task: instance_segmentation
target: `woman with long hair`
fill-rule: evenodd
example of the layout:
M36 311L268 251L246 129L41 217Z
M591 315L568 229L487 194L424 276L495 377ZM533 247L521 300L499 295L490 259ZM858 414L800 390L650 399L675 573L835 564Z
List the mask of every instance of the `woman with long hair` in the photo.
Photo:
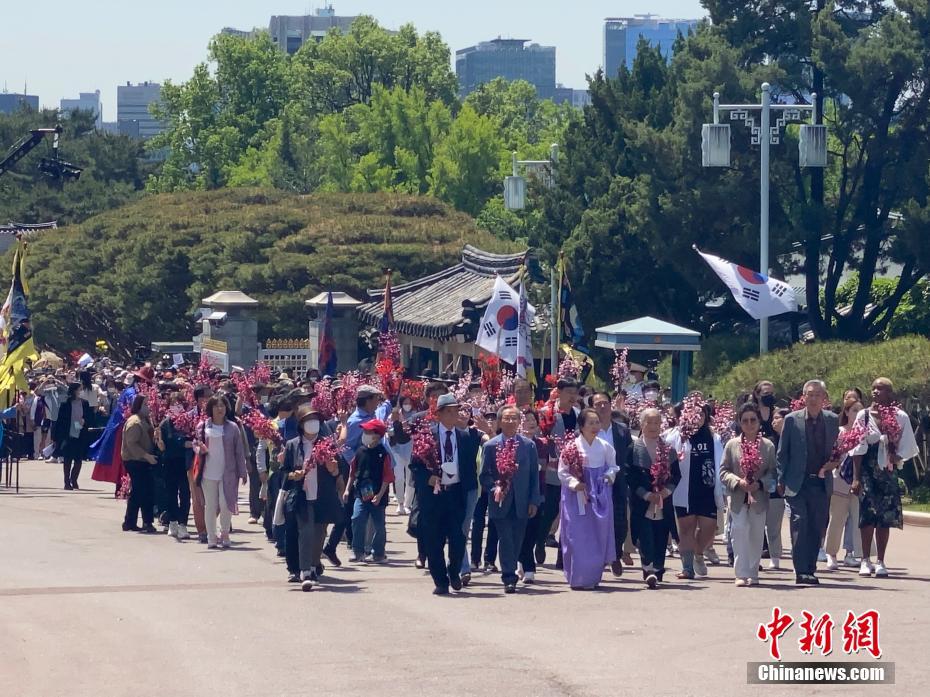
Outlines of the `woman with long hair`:
M204 514L207 531L208 548L215 549L218 545L224 548L230 547L231 516L238 513L237 501L239 479L244 486L247 482L247 468L242 434L238 425L229 419L232 410L225 397L218 395L210 398L206 406L207 420L198 428L198 441L196 449L200 459L196 483L202 489L205 501ZM216 524L217 514L220 518L220 533L218 538Z

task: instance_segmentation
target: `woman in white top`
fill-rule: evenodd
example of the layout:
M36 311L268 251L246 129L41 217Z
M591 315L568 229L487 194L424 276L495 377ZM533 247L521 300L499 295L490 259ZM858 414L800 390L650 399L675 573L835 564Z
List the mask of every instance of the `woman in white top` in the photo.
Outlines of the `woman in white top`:
M910 420L905 412L896 408L897 435L886 433L880 418L879 407L888 407L893 404L893 385L888 378L877 378L872 385L872 407L857 414L857 422L868 429L864 443L852 451L854 472L851 491L860 497L859 525L861 533L863 553L859 576L885 577L888 573L884 563L891 527L903 528L903 512L896 471L907 460L917 456L918 450ZM870 561L873 533L877 544L877 563L873 566Z
M581 434L573 440L574 448L564 447L559 464L558 475L562 484L560 517L560 543L562 548L564 573L572 589L595 589L602 578L604 566L616 560L613 519L612 484L619 471L614 447L596 435L600 432L600 420L596 410L588 408L579 413L577 423ZM567 452L580 454L581 472L573 469Z
M833 487L830 502L829 522L826 535L825 550L827 559L826 566L827 570L836 570L840 566L836 558L848 519L854 519L856 529L858 529L859 509L859 497L851 494L851 487L853 479L853 455L846 455L840 466L833 470ZM846 397L851 394L855 395L854 391L848 391L844 397L844 408L840 418L840 434L849 430L864 407L860 401L847 402ZM861 535L853 535L853 552L855 557L862 558ZM851 556L847 551L847 562Z
M218 544L216 518L219 513L221 527L219 539L219 545L227 549L230 545L231 515L237 513L238 483L240 479L243 485L247 483L246 460L242 437L238 425L226 419L229 406L224 396L214 396L207 402L206 413L211 417L199 428L197 450L200 460L197 483L202 489L205 503L204 511L207 534L208 548L216 548Z

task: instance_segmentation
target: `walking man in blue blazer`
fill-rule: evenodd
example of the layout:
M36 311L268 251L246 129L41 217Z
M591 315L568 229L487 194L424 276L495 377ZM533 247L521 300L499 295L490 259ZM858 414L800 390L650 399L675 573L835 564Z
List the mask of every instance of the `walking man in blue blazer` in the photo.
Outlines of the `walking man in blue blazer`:
M518 434L521 418L521 411L513 404L502 408L498 415L498 423L502 433L489 441L483 446L482 469L479 482L489 494L488 515L494 522L498 532L500 561L505 592L509 594L516 592L517 574L517 564L528 520L536 515L543 498L540 491L538 455L535 443L530 439ZM505 448L514 448L516 468L511 472L500 472L497 465L499 456Z

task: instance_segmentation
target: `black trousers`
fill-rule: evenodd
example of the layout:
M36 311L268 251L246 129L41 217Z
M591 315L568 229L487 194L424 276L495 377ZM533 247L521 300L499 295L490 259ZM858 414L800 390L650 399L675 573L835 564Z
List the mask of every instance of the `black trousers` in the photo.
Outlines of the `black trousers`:
M348 546L352 547L353 535L351 521L354 505L354 497L349 497L348 502L343 505L343 516L341 521L334 524L331 530L329 538L324 548L325 551L332 552L336 551L342 538L345 534Z
M73 486L76 485L82 466L82 452L81 442L79 438L68 437L60 446L60 451L63 458L63 466L64 484Z
M487 520L487 543L484 547L484 563L493 565L497 560L498 538L498 532L493 520L487 518L488 503L489 503L487 491L482 491L477 500L472 521L471 534L471 566L480 567L482 559L483 536Z
M260 497L260 493L262 484L255 462L255 453L253 452L248 463L249 485L249 505L250 517L257 519L262 515L264 508Z
M278 549L284 550L284 526L274 526L273 522L274 510L279 492L281 487L282 473L280 469L269 475L267 497L265 504L263 523L266 534L267 540L274 540ZM281 537L280 544L278 544L278 527L281 528L280 535Z
M174 461L166 461L164 465L164 472L166 491L166 511L168 520L185 526L188 524L191 502L191 495L187 473L186 460L176 460Z
M535 550L538 538L538 534L541 523L541 517L538 510L536 516L530 518L527 522L519 555L519 561L523 568L524 572L530 572L535 573L536 569Z
M669 522L665 520L652 520L644 516L638 523L639 529L639 537L638 542L644 578L653 572L661 581L664 573L669 531Z
M151 464L143 461L127 461L125 465L131 479L131 492L127 502L127 507L124 521L127 526L137 525L139 512L141 511L143 524L152 525L154 517L154 477Z
M539 526L537 531L536 546L543 547L553 523L559 517L560 511L561 485L546 484L544 494L545 500L540 510L537 515L540 519Z
M811 575L815 573L817 560L822 538L827 526L829 515L829 497L826 492L825 481L817 476L806 475L799 492L794 496L786 497L790 508L790 530L792 542L792 557L796 575Z
M615 541L615 553L618 560L622 558L623 552L623 548L628 529L628 521L627 517L628 503L628 485L620 472L617 477L612 488L613 504L613 510Z
M465 551L465 537L462 524L465 516L465 493L460 484L455 484L437 494L430 494L435 499L421 509L417 533L424 538L430 574L436 587L448 588L451 579L459 578ZM448 543L448 564L444 551Z

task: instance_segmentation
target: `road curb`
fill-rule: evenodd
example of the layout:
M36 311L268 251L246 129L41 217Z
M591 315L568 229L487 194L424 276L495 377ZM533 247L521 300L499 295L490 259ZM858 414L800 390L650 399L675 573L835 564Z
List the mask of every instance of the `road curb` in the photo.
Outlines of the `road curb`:
M930 514L926 513L909 511L905 510L903 514L905 524L910 525L926 527L930 527Z

